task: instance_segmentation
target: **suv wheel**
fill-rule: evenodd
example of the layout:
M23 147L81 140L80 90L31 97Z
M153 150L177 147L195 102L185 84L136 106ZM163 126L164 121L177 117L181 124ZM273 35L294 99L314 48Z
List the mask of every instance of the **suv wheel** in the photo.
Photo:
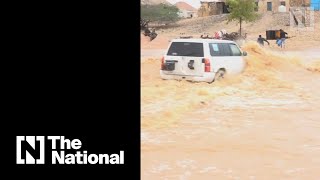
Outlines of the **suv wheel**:
M223 79L225 75L225 71L221 69L215 74L215 76L214 80L217 81L222 80Z

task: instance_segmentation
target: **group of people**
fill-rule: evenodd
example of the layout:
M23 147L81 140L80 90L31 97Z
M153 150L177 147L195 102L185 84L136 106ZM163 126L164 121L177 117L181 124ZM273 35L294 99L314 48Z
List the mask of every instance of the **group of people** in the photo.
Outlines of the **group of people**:
M281 29L280 30L280 39L279 37L276 41L276 44L282 48L286 48L285 47L286 34L289 34ZM258 43L262 46L264 46L264 42L267 42L269 46L271 44L264 38L260 35L259 36L257 40Z

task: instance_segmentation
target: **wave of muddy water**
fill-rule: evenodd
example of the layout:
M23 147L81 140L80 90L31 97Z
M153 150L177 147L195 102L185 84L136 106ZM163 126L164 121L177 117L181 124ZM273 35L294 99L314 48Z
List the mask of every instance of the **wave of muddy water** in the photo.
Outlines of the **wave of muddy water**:
M159 74L160 58L151 58L143 59L141 65L141 121L142 179L274 179L320 179L320 76L319 65L320 59L314 58L309 62L303 61L303 57L290 56L290 53L284 54L275 53L261 48L254 43L249 43L243 47L249 54L246 58L247 67L244 73L238 76L228 77L222 81L211 84L203 83L193 83L182 81L169 81L161 80Z

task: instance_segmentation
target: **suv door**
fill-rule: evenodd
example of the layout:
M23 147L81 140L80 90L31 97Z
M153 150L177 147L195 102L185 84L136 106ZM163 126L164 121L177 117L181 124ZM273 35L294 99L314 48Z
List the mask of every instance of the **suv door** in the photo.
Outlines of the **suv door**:
M245 63L242 57L242 53L236 44L230 43L209 43L210 55L211 53L213 67L215 72L220 68L225 68L228 74L234 74L239 73L244 69Z
M203 43L199 42L172 42L165 57L165 67L171 67L164 70L163 69L163 73L168 74L176 75L195 76L202 76L204 71L204 66L202 62L202 60L204 56L204 50Z
M229 44L226 44L230 49L231 54L229 58L228 59L229 63L229 67L232 72L233 73L238 74L236 73L241 73L244 69L246 64L242 56L242 52L241 51L237 45L232 43L227 43Z
M211 58L211 64L212 62L214 72L216 72L221 68L225 68L228 72L230 67L229 63L228 58L230 56L231 52L228 46L227 47L225 43L209 43L209 47Z

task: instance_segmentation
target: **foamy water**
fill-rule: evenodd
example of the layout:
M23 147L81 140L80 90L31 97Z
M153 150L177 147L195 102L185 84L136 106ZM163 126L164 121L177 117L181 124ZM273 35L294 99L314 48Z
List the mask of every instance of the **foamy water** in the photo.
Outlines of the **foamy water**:
M312 63L307 63L292 55L283 55L266 50L251 42L242 47L250 54L246 57L247 67L244 73L238 76L228 77L222 81L211 84L203 83L193 83L182 81L162 81L159 76L160 60L156 58L145 59L141 65L141 105L142 179L320 179L320 120L319 103L320 98L319 83L320 78L319 65L320 59L313 59Z

